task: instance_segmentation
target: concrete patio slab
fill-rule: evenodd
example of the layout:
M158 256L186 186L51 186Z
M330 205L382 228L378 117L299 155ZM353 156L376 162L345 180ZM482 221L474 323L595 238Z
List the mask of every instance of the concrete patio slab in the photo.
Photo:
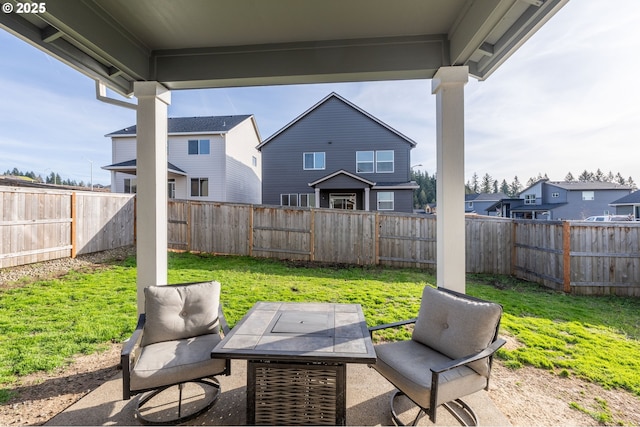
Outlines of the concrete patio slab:
M126 401L122 401L122 376L117 375L49 421L46 425L61 426L139 425L135 417L135 408L138 396ZM350 364L347 368L347 425L376 426L392 425L389 406L389 401L394 388L374 370L365 365ZM246 361L234 360L232 364L232 375L227 377L219 377L222 388L222 393L216 405L204 414L188 423L190 425L246 425ZM480 424L494 426L510 426L509 421L497 408L486 392L482 391L464 398L466 402L477 412ZM460 425L457 421L442 407L438 412L438 425ZM423 426L433 425L427 417L423 417L418 424ZM409 422L411 413L401 415Z

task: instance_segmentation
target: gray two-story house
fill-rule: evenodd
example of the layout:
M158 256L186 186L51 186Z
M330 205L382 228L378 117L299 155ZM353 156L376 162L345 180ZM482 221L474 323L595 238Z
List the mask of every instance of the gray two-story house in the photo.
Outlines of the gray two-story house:
M410 151L417 143L337 94L332 93L261 143L258 147L262 155L262 200L264 204L358 210L413 212L413 191L419 186L410 179Z
M590 216L605 215L613 212L610 203L628 194L632 191L631 187L609 182L551 181L547 179L543 179L520 192L518 199L504 199L491 208L501 212L501 216L524 219L582 220Z

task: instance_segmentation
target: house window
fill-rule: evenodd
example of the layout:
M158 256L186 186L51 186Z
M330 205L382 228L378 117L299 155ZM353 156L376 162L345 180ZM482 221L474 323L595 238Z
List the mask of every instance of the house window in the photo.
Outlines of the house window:
M394 192L377 192L377 210L394 210Z
M292 194L281 194L281 205L284 206L298 206L298 195L294 193Z
M595 198L594 191L583 191L582 194L582 200L585 201L593 201Z
M376 173L390 173L394 172L394 151L390 150L383 151L376 151Z
M210 140L188 140L188 155L206 155L210 154Z
M536 203L536 195L534 194L526 194L524 200L525 205L532 205Z
M252 156L252 166L257 167L257 158L254 156Z
M357 151L356 154L356 173L374 173L374 151Z
M559 198L559 192L553 192L551 196L553 197L551 198Z
M299 197L300 206L305 207L315 207L315 193L306 193L304 194L300 194Z
M312 152L310 153L303 153L303 170L320 170L325 169L325 152Z
M175 197L176 186L175 179L169 179L168 182L168 198L170 199L174 199Z
M191 178L191 197L208 197L208 178Z
M137 185L136 178L125 178L124 181L124 193L133 194L137 193Z

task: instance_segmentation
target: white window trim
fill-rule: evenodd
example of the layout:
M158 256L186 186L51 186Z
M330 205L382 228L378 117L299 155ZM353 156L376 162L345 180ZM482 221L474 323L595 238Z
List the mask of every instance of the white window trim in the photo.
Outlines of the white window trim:
M395 154L394 150L377 150L375 153L375 169L376 173L394 173L395 169ZM378 166L380 162L388 163L390 162L392 167L390 171L380 171ZM380 161L379 162L378 157L380 153L392 153L392 158L389 162L389 160Z
M375 173L376 162L375 161L375 151L371 150L366 150L368 151L357 151L356 154L356 173L360 174ZM370 162L369 160L365 161L359 161L358 158L358 153L371 153L372 155L372 159ZM360 171L359 169L359 165L361 164L371 164L371 171Z
M524 204L527 205L534 205L537 199L535 194L526 194L524 197Z
M595 191L582 191L582 200L585 201L594 201L595 199ZM591 197L588 197L589 196Z
M393 211L395 208L395 193L393 192L378 192L377 195L377 210L380 211ZM385 200L384 198L382 201L380 196L383 194L390 194L391 196L390 200ZM380 206L381 202L384 203L391 203L391 208L381 208Z
M326 169L326 153L324 152L306 152L304 153L303 154L303 170L322 170ZM315 165L311 168L307 168L306 165L305 159L308 154L312 154L313 156L313 165ZM323 164L322 167L315 167L316 163L316 155L318 154L322 154L324 158Z

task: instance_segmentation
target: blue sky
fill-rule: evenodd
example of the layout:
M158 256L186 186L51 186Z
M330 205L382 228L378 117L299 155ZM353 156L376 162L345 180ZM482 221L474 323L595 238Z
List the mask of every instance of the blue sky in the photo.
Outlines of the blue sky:
M495 179L511 181L516 174L521 182L545 172L552 180L562 180L570 170L576 177L584 170L620 173L640 183L640 85L638 81L640 66L640 0L572 0L483 83L471 78L465 89L465 179L488 173ZM0 173L15 167L45 176L53 170L65 178L88 182L93 171L93 183L110 184L110 174L99 167L111 164L111 143L105 134L135 123L135 112L96 101L93 81L4 31L0 31ZM431 80L283 86L182 91L173 91L170 117L239 114L254 114L264 140L331 92L336 92L417 142L417 146L412 152L412 164L423 164L418 169L432 173L436 171L435 97L431 93Z

